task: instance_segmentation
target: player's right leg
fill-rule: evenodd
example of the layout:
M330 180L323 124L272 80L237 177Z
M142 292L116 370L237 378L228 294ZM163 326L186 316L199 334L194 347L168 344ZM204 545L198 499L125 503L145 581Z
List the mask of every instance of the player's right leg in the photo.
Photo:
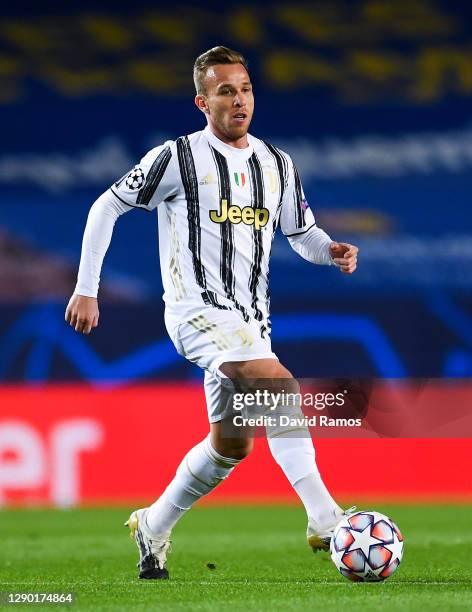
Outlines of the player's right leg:
M179 353L205 369L205 389L210 427L210 434L190 450L177 468L176 475L162 494L150 507L134 511L127 522L139 551L139 577L154 579L168 578L166 560L169 549L171 531L178 521L200 498L209 493L230 474L236 465L250 452L252 445L250 434L240 430L234 438L222 435L220 424L225 417L222 396L225 392L222 383L223 376L217 366L226 359L246 357L265 357L273 355L253 330L243 322L237 312L209 309L205 315L200 314L181 325L178 337L173 338Z
M208 494L219 484L228 477L234 468L252 449L252 439L243 437L233 439L221 438L220 422L211 423L211 433L187 453L177 469L176 475L159 498L149 507L134 511L126 523L130 529L131 537L135 539L140 555L138 565L140 579L165 579L169 577L166 565L167 556L170 546L170 537L172 529L184 514L202 497Z
M169 574L166 566L167 554L170 548L170 541L169 537L170 533L156 534L149 529L146 518L148 508L142 508L132 512L125 524L130 529L130 537L135 540L139 553L139 560L137 565L139 569L139 578L146 579L169 579Z

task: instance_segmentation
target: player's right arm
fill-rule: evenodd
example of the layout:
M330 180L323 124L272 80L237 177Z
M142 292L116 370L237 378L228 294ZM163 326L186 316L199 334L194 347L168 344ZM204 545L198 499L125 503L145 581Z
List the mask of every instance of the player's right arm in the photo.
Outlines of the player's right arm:
M83 238L81 257L76 287L65 311L65 320L78 332L88 334L98 325L99 313L97 297L103 260L110 244L115 223L119 216L136 207L150 211L167 198L173 196L177 191L177 183L176 164L172 162L171 142L165 144L152 150L128 173L121 178L96 200L90 209Z
M74 292L69 301L65 314L65 320L78 332L89 334L92 328L97 327L99 316L98 302L97 298L100 278L100 273L104 257L111 241L114 225L119 216L132 209L117 198L109 189L96 200L90 209L83 237L81 257L78 274L77 282Z

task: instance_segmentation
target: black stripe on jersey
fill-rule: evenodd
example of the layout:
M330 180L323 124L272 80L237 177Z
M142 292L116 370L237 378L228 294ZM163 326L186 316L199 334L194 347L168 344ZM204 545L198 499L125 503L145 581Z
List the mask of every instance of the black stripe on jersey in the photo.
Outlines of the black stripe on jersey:
M122 203L132 208L138 209L148 213L153 212L148 208L146 208L140 207L135 204L131 204L127 202L115 192L115 190L111 186L110 190Z
M267 326L263 324L260 329L260 334L262 339L265 339L265 337L269 337L270 339L271 333L271 327L272 327L271 323L269 319L267 319Z
M192 254L193 266L197 284L205 290L206 284L205 270L201 261L201 234L199 200L198 183L193 156L190 146L189 140L187 136L177 138L176 142L178 159L181 177L187 202L187 213L189 232L189 238L188 247Z
M287 235L286 236L287 238L290 237L298 236L304 234L310 230L310 229L316 225L316 222L313 222L309 227L305 228L301 231L299 232Z
M220 261L220 275L226 297L232 301L237 309L240 311L245 321L249 321L249 316L246 309L236 300L235 295L234 259L235 257L234 234L233 225L228 219L220 225L221 238ZM231 204L231 188L230 177L226 158L220 152L210 145L217 171L219 187L219 196L220 200L226 200L229 207Z
M201 294L202 296L203 301L206 305L210 305L219 309L228 310L232 310L227 306L223 305L219 303L217 299L217 295L214 292L207 290Z
M258 306L257 289L261 272L261 265L263 254L263 235L261 230L256 230L254 225L252 230L253 238L253 260L251 266L249 281L249 289L251 293L251 305L254 310L254 318L258 321L263 320L263 315ZM262 168L257 156L254 152L248 161L249 172L251 183L251 199L252 207L259 209L264 208L264 186Z
M240 312L242 315L245 322L248 322L250 318L247 311L245 307L236 300L233 295L232 300L236 307Z
M220 274L226 296L230 297L234 295L234 289L235 281L233 268L234 266L234 230L231 222L227 219L226 221L220 224L221 239L220 262ZM220 202L224 199L228 202L228 207L231 206L231 187L228 166L226 158L218 151L213 147L211 147L217 170L219 186L219 192Z
M147 175L145 185L140 190L137 198L136 203L142 205L148 205L161 181L163 176L172 156L170 147L165 147L159 154L154 161Z
M294 164L293 168L294 172L295 186L295 205L296 227L301 229L305 224L305 210L302 205L303 199L302 192L302 188L300 178L297 169Z

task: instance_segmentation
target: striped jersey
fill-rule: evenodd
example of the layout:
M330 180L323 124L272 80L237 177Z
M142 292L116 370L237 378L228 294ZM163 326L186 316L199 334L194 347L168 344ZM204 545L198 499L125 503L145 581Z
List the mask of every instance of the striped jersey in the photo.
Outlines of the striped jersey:
M259 322L262 335L270 329L269 314L269 260L275 232L279 224L283 233L288 236L302 234L315 225L314 217L306 202L298 173L290 157L279 149L248 134L248 148L239 149L223 143L208 128L166 143L149 151L135 167L110 188L117 197L129 206L158 211L159 248L166 314L175 324L186 314L206 306L237 310L246 321L252 318Z

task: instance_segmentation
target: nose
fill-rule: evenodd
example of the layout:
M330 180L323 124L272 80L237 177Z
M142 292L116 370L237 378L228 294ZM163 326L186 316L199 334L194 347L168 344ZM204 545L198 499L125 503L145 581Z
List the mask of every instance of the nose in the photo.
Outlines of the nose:
M246 102L246 97L243 92L239 92L235 94L233 102L234 106L239 107L244 106Z

